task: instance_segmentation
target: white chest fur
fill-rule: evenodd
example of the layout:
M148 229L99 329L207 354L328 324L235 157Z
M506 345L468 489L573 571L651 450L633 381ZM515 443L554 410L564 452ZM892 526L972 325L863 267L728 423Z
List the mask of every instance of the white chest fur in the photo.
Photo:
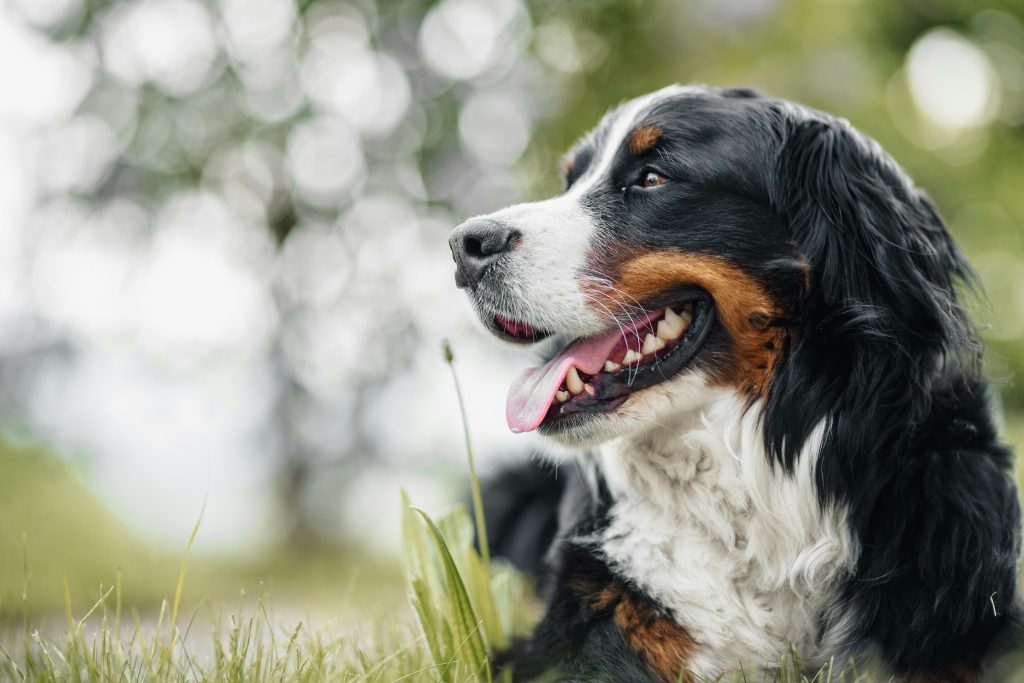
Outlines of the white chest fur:
M820 434L811 438L792 474L770 463L764 449L759 406L745 410L737 397L728 395L668 425L608 443L598 452L599 463L614 497L610 524L599 541L609 563L672 613L698 644L687 668L706 677L750 666L775 667L792 648L805 664L820 661L820 616L838 581L854 564L857 552L842 509L823 509L816 494L813 474Z

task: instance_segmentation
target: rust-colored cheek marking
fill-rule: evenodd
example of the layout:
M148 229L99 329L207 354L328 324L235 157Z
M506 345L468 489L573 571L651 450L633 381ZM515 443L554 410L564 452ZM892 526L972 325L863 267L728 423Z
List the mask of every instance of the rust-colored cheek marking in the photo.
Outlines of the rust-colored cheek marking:
M630 648L640 656L651 671L670 683L691 680L683 672L685 660L693 654L696 644L685 628L669 616L659 613L643 598L636 595L618 581L599 588L591 584L581 584L576 587L582 598L594 612L609 614L616 625L622 632Z
M743 391L754 396L766 396L785 347L787 331L779 322L783 315L782 307L754 277L734 264L720 257L668 250L635 253L610 264L603 264L616 289L602 291L599 283L588 286L599 301L623 304L632 301L646 302L669 291L688 285L699 286L711 294L720 318L729 334L731 342L730 354L725 366L712 369L718 382L739 387Z
M658 141L661 137L662 133L659 128L652 126L643 126L633 131L628 140L628 148L632 154L637 155L650 150Z

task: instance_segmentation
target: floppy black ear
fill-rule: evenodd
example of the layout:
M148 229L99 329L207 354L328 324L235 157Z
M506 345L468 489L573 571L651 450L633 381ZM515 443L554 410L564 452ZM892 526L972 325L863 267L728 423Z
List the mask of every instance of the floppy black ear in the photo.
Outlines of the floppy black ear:
M810 276L790 348L769 392L764 418L766 446L790 468L814 428L823 425L816 469L818 492L824 503L841 502L846 510L860 550L853 576L842 588L842 629L849 643L871 642L884 662L898 674L934 673L942 668L980 661L999 629L1021 617L1017 594L1020 519L1010 451L999 443L976 364L981 354L968 316L957 299L956 284L974 277L929 200L878 146L843 122L822 116L800 121L781 132L783 144L776 171L778 208L809 267Z
M788 221L795 241L811 268L813 293L823 306L859 316L864 331L890 338L895 343L910 344L924 354L969 343L970 326L956 296L955 281L972 278L969 267L928 198L913 186L909 178L875 142L856 132L844 120L806 120L793 126L784 143L779 170L781 212Z
M874 449L911 421L920 408L912 400L935 370L951 362L974 362L979 352L968 316L958 301L956 282L972 278L970 269L929 200L879 146L842 121L822 115L788 122L780 129L781 148L775 173L774 202L789 227L794 245L810 271L788 356L777 373L766 407L766 443L771 452L790 465L813 429L829 417L826 440L860 449L858 431L873 432L865 448ZM839 419L853 421L841 426Z

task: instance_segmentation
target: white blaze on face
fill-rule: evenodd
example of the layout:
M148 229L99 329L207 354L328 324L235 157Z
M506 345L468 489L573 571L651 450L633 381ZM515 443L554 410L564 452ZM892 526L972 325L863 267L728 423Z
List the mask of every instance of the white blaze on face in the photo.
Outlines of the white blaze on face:
M585 266L585 257L595 231L594 219L582 208L577 193L568 193L548 200L516 205L486 216L515 227L523 236L518 247L504 259L501 284L502 294L531 325L538 328L558 331L571 336L583 336L601 331L606 325L592 311L578 285L577 275Z
M591 336L604 331L614 324L613 311L605 311L603 304L588 297L580 287L581 280L598 275L586 272L586 255L598 245L599 220L584 207L584 198L595 186L610 182L609 176L616 156L637 124L656 102L686 91L682 86L671 86L627 103L605 117L607 130L591 164L566 193L547 200L516 205L481 217L500 221L513 227L522 234L521 243L503 262L502 294L533 326L573 337ZM618 190L609 186L610 193Z

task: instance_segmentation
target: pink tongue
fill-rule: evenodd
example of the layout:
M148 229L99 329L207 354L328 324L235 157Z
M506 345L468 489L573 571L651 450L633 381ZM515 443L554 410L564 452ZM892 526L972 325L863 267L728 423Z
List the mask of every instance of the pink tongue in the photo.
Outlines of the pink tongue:
M587 374L593 375L603 369L603 364L620 341L635 337L638 343L641 336L636 333L641 329L652 330L651 321L660 317L665 309L658 309L650 312L626 329L614 329L599 337L577 340L565 348L554 358L540 368L529 368L513 381L507 398L506 415L509 427L513 433L529 432L537 428L545 417L558 390L571 366Z
M595 374L602 369L605 360L624 335L617 329L599 337L578 340L569 345L554 358L541 367L526 369L512 384L508 394L506 411L507 421L512 433L531 432L541 424L571 365L588 374Z

